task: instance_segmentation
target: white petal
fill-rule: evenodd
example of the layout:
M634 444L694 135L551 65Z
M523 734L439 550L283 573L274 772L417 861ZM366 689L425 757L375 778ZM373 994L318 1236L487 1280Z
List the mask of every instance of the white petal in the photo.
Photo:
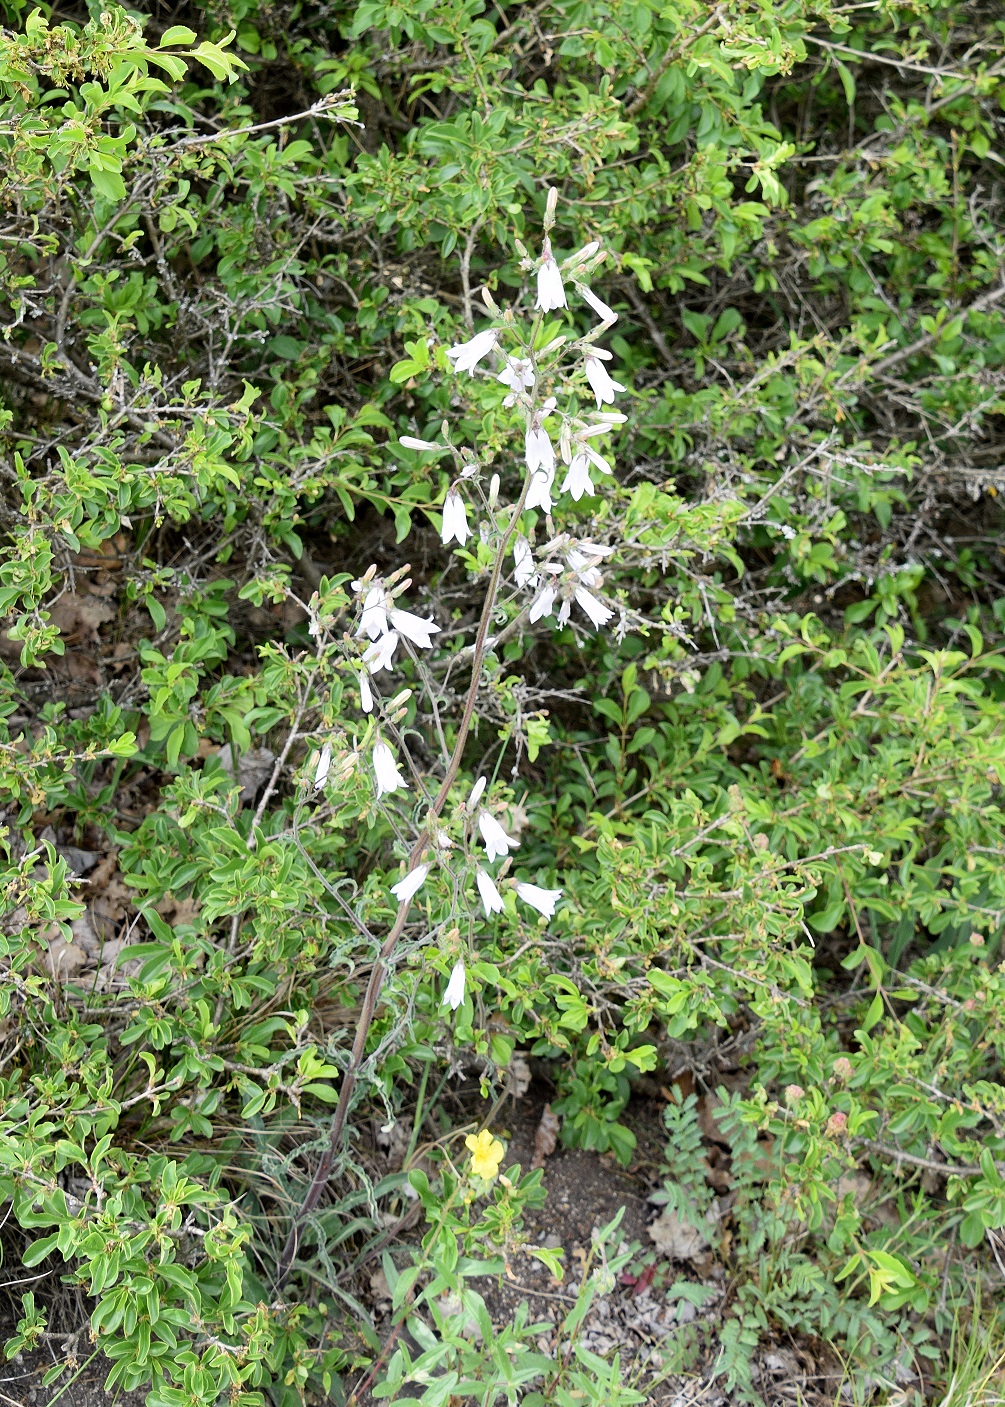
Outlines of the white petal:
M593 496L596 492L589 470L590 461L585 454L580 453L574 456L562 486L562 492L569 492L574 501L578 501L585 495Z
M547 472L543 471L537 471L533 473L529 490L525 503L525 509L541 508L545 513L550 513L552 508L551 489L554 479L554 469Z
M384 742L378 742L373 749L373 762L377 785L377 798L407 787L399 771L390 748Z
M320 754L316 767L314 778L314 788L317 790L323 787L329 774L331 763L331 748L329 744L325 744Z
M527 431L525 438L525 457L528 470L532 472L537 470L552 471L555 466L555 456L553 447L548 434L542 427L538 426Z
M616 392L626 390L622 384L612 380L602 362L594 355L588 355L585 362L585 370L588 381L595 394L598 407L606 402L613 402Z
M502 898L493 880L485 870L476 869L476 883L483 906L486 917L490 917L492 913L503 911L504 906Z
M443 450L444 446L436 443L410 436L400 436L399 443L404 447L418 451L434 451Z
M372 712L374 704L372 692L368 676L366 672L362 672L359 679L360 697L361 708L366 713Z
M513 549L514 565L514 573L516 584L521 588L533 581L535 576L533 552L526 538L519 534L515 540Z
M532 388L536 382L532 364L528 359L508 357L502 371L498 373L497 378L500 382L515 391Z
M463 547L470 533L465 503L457 491L452 489L447 495L443 508L442 540L444 545L454 539Z
M399 642L399 637L396 632L390 631L366 649L363 655L363 662L371 673L375 673L381 670L390 670L393 662L394 653Z
M431 618L423 619L408 611L393 608L389 613L391 623L398 632L414 643L424 648L431 648L431 635L438 632L440 628Z
M577 282L575 286L580 295L584 300L603 321L612 323L617 320L617 314L587 287Z
M467 371L471 374L482 359L496 346L498 333L493 329L485 329L464 343L456 344L447 350L446 354L454 363L455 372Z
M518 896L542 914L548 917L553 916L557 902L563 893L563 889L551 890L545 889L530 883L518 882L516 887Z
M487 782L485 776L480 776L473 785L467 803L468 810L473 810L479 801L485 790Z
M551 614L557 593L554 587L546 586L539 593L532 604L529 613L529 619L531 623Z
M361 620L356 632L357 637L365 634L372 640L376 640L387 631L386 594L382 586L374 586L369 589L364 599Z
M422 886L428 874L430 868L428 864L419 865L395 885L391 887L391 893L398 899L399 903L406 903L410 901Z
M582 586L575 590L575 600L594 625L598 629L611 619L614 613Z
M505 857L510 849L518 848L519 842L515 839L507 835L498 821L489 812L481 811L479 818L479 829L486 847L487 856L490 862L501 857Z
M448 1004L454 1012L460 1007L464 1000L465 990L465 968L463 962L457 962L452 970L444 996L441 1004Z
M561 274L557 263L549 252L538 272L536 309L546 312L568 306Z

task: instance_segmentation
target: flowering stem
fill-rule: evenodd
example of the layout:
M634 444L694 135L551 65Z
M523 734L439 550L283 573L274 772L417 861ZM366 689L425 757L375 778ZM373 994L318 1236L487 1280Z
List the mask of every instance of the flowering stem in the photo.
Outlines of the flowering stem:
M282 1289L296 1255L302 1224L317 1206L325 1189L342 1142L347 1117L364 1059L366 1044L390 958L405 927L412 900L400 902L395 921L371 970L348 1066L343 1077L339 1100L331 1125L328 1142L303 1201L294 1216L283 1251L276 1266L276 1292ZM533 475L528 474L494 562L473 649L472 674L456 739L443 781L431 806L422 830L409 856L406 874L416 868L431 836L432 825L439 818L459 769L475 709L482 665L505 560L522 513Z

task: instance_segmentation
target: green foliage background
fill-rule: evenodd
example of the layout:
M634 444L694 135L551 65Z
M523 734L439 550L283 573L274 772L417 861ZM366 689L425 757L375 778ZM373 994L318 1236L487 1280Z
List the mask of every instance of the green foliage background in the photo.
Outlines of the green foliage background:
M522 245L538 250L547 188L560 190L554 243L563 255L595 237L613 252L593 286L621 315L609 343L629 395L614 484L555 511L555 529L619 545L607 576L624 628L595 635L527 620L505 597L463 785L485 771L508 787L523 877L566 890L556 918L532 925L511 905L493 926L444 884L425 890L374 1030L364 1098L384 1117L408 1104L419 1071L463 1058L496 1090L517 1047L554 1062L565 1141L631 1159L635 1138L623 1117L633 1079L717 1029L751 1031L750 1094L729 1109L737 1128L773 1136L771 1177L751 1180L718 1360L728 1386L750 1396L749 1355L778 1326L830 1340L857 1375L892 1386L895 1364L937 1364L1005 1216L1005 992L1000 949L1005 887L1001 487L1005 268L1001 214L1005 23L994 4L547 0L527 5L431 0L47 10L8 0L0 47L3 320L2 796L6 835L0 1182L37 1265L55 1253L94 1302L93 1328L118 1385L151 1387L150 1407L300 1402L367 1348L346 1268L377 1229L380 1201L351 1144L285 1301L269 1297L269 1272L323 1140L372 951L358 931L386 932L403 844L351 757L359 722L353 680L336 648L315 650L306 607L338 635L352 626L348 580L412 561L413 594L445 627L430 661L442 717L414 694L406 724L435 776L434 724L450 740L460 710L457 665L490 565L478 542L449 554L437 539L447 472L396 441L449 423L456 442L482 445L510 486L521 472L497 381L452 377L443 350L481 322L480 286L529 307ZM125 982L53 981L44 954L87 900L45 830L65 844L104 837L134 898ZM116 584L78 683L57 605L105 570ZM275 787L256 811L215 752L282 754ZM870 1222L837 1183L858 1164L896 1201L900 1225ZM468 961L469 999L448 1023L439 999L457 957ZM320 797L309 786L318 746L331 737L345 765Z

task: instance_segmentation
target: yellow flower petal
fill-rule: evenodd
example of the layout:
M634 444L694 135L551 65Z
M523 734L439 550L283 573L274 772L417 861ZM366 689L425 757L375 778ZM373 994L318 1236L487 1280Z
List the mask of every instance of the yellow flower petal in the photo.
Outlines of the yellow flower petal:
M485 1129L476 1135L468 1135L464 1143L471 1153L471 1170L473 1174L486 1180L492 1180L498 1173L499 1167L505 1152L504 1145Z

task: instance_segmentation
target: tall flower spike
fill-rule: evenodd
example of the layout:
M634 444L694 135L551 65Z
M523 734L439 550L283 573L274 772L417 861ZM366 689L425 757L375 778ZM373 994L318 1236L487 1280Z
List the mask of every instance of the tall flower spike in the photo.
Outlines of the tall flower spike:
M463 962L457 962L453 968L441 1004L449 1005L455 1012L464 1001L465 989L465 968Z
M568 306L560 268L552 255L550 240L546 236L543 247L543 261L539 269L537 279L537 294L536 309L547 312Z
M625 387L611 378L601 360L593 355L587 355L585 362L585 370L588 381L596 397L598 408L606 402L613 402L615 398L615 393L625 391Z
M511 849L519 848L519 841L507 835L496 818L486 811L482 811L479 816L479 829L486 847L488 859L491 862L497 858L505 857Z
M549 890L527 882L518 882L516 887L518 896L525 902L542 914L548 917L553 916L557 902L563 893L563 889Z
M465 503L456 489L451 489L446 496L443 508L442 541L445 545L454 539L463 547L470 534Z
M498 333L493 329L487 329L478 333L466 342L457 344L447 349L446 356L452 360L455 372L467 371L471 376L480 362L493 350L498 340Z
M381 741L376 744L373 751L373 763L377 787L377 798L380 799L383 795L406 789L406 784L398 769L393 755L389 747Z
M476 872L476 883L486 917L490 917L494 913L503 911L504 906L502 898L491 876L485 871L479 868Z
M408 903L422 886L429 872L430 867L427 863L418 866L391 888L390 892L398 899L399 903Z

